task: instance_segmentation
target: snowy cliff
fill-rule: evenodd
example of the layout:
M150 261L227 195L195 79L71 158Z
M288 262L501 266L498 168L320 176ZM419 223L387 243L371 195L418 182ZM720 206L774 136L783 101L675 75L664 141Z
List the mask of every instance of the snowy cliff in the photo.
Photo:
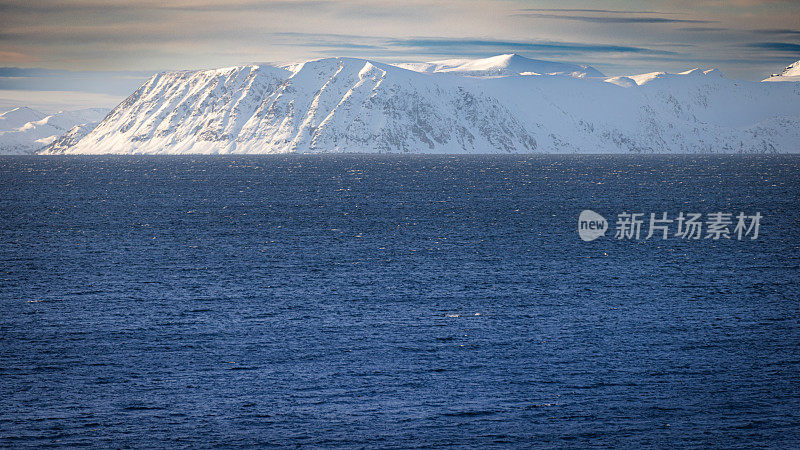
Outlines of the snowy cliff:
M94 130L76 129L68 138L55 142L42 153L171 153L385 152L390 153L528 153L532 152L591 153L800 152L800 83L759 83L729 80L716 70L692 70L677 74L660 72L608 78L594 68L531 60L512 54L480 60L456 60L396 66L352 58L328 58L285 67L249 65L214 70L173 72L156 74L102 120Z

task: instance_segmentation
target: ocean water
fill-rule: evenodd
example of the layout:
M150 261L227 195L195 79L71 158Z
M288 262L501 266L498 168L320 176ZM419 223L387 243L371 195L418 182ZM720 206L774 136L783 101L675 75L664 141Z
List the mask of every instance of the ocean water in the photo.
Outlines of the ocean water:
M1 157L0 166L0 446L192 447L231 446L371 447L722 447L795 447L800 439L800 162L797 156L295 156L235 157ZM593 209L614 223L618 213L741 212L763 214L758 239L616 240L613 231L590 243L579 239L576 220L582 209Z

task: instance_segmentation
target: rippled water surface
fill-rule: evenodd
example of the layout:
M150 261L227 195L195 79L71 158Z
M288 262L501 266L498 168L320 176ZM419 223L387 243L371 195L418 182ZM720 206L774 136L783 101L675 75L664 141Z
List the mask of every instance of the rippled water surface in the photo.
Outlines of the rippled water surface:
M793 447L800 436L800 157L646 157L610 156L464 157L272 156L268 157L2 157L0 165L0 444L10 446L56 444L113 447L251 445L410 447L455 445L460 447L513 446ZM762 212L759 239L615 241L612 233L588 244L577 237L577 216L582 209L592 209L614 221L618 212Z

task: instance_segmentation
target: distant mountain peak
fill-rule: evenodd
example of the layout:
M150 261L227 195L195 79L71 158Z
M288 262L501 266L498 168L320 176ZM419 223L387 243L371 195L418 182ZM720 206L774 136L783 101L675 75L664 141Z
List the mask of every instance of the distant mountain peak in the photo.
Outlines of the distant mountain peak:
M47 116L45 114L25 106L19 107L0 113L0 133L14 130L23 126L29 122L39 121Z
M614 81L619 78L634 80L635 84L641 86L652 82L656 80L660 80L688 78L700 77L725 78L724 74L719 69L708 69L694 68L682 72L674 73L662 72L664 71L646 73L606 79L608 83L620 84Z
M586 65L540 60L528 58L515 53L511 53L476 59L452 59L433 61L426 63L413 63L399 64L400 67L419 72L430 73L446 73L478 77L510 76L519 75L566 75L576 77L604 77L603 73L592 67Z
M800 60L798 60L788 66L779 74L775 73L771 75L771 76L761 81L772 82L780 82L784 81L795 82L800 82Z
M13 113L32 112L40 114L43 114L26 106L20 106L22 107L17 107L7 111L0 114L0 116L4 116L9 113Z
M781 76L800 76L800 60L798 60L785 68L785 69L781 74Z
M71 111L60 111L53 114L47 115L27 107L20 107L0 114L0 154L22 154L31 153L55 140L68 130L77 125L100 121L109 110L101 108L93 108Z

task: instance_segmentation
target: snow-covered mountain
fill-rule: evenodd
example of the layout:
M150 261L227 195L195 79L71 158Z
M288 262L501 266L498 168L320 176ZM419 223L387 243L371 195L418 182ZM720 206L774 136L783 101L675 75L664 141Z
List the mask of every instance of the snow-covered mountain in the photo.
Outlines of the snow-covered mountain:
M800 59L792 64L785 68L783 72L779 74L775 74L762 81L770 82L791 81L796 82L800 82Z
M86 128L77 129L42 152L47 153L263 153L308 152L482 153L576 152L591 153L800 152L800 83L759 83L729 80L718 71L696 69L676 74L660 72L609 78L587 66L571 66L562 70L512 54L480 60L396 66L352 58L328 58L285 67L249 65L212 70L157 73L85 135Z
M26 107L20 107L0 114L0 154L29 154L51 143L67 131L77 125L93 123L97 124L109 110L101 108L94 108L71 111L63 111L50 115L45 114Z
M484 77L519 75L566 75L576 77L605 77L601 72L590 66L530 59L514 54L506 54L482 59L456 59L437 61L426 63L404 63L396 66L418 72L431 73L448 73L465 76Z
M17 129L28 123L40 120L44 118L45 114L39 112L27 107L18 107L0 114L0 133Z

